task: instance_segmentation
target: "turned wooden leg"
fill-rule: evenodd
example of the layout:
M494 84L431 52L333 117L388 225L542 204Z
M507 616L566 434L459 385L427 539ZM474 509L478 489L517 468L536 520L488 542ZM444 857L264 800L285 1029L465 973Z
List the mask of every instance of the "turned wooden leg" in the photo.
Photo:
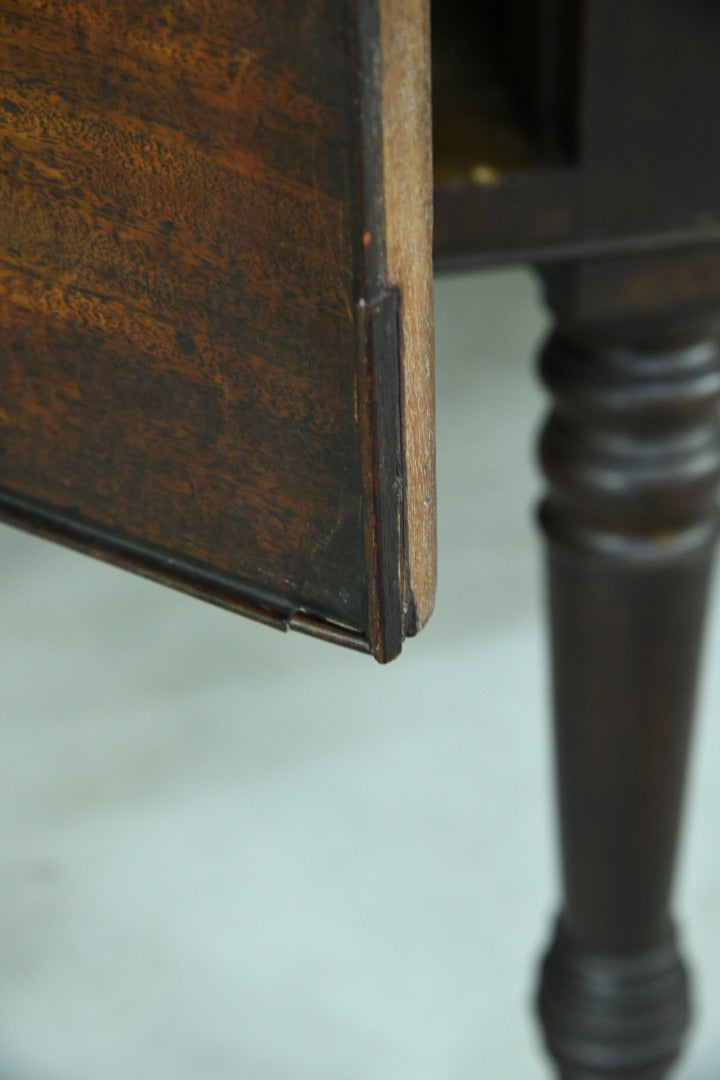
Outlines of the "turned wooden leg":
M564 1080L656 1080L666 1077L683 1044L690 1013L688 978L669 911L695 687L711 560L717 529L715 491L720 473L720 434L716 413L720 392L720 348L700 317L597 328L571 322L552 335L542 355L542 376L555 401L541 440L541 459L550 489L539 513L548 551L555 723L564 901L553 941L542 966L538 1006L547 1046Z

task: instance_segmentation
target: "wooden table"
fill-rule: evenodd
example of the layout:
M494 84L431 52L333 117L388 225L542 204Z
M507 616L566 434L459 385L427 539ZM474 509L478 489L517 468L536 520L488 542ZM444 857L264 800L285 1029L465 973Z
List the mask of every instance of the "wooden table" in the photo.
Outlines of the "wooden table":
M720 289L720 164L716 65L720 10L708 0L517 0L501 5L448 0L432 9L432 55L426 0L213 1L0 0L0 512L4 518L276 626L303 631L392 660L433 611L435 520L432 352L430 71L434 86L434 248L436 268L530 262L541 273L557 327L542 353L542 377L555 399L539 450L549 488L539 518L547 542L564 894L556 935L541 972L538 1006L548 1046L564 1080L664 1077L680 1050L690 1017L688 978L668 912L710 563L717 532L716 488L720 472L718 300Z

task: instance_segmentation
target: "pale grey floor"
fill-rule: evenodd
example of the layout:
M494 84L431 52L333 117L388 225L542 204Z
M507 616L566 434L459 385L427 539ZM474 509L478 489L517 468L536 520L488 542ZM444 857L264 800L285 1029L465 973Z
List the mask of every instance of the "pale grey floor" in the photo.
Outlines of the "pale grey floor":
M553 910L555 891L538 550L529 509L536 487L530 447L541 403L528 360L544 324L531 278L518 272L443 280L438 285L438 367L441 551L439 604L433 623L391 668L297 636L280 635L8 529L0 532L0 698L2 715L0 887L0 1074L4 1080L535 1080L548 1076L529 1015L532 967ZM678 909L697 968L703 1005L682 1080L715 1080L720 1073L720 855L720 640L716 618L709 647Z

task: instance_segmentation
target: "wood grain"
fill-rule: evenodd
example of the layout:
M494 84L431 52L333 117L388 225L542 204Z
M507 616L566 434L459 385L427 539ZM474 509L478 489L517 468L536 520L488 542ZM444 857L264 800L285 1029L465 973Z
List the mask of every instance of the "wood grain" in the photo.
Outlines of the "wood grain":
M0 0L0 358L0 495L8 517L171 582L214 599L308 629L328 622L324 636L368 639L369 599L365 483L358 411L358 369L361 236L358 232L357 175L362 149L354 113L358 78L355 6L320 0L302 6L286 0L261 5L250 0L172 0L157 6L129 0L120 5L82 0Z

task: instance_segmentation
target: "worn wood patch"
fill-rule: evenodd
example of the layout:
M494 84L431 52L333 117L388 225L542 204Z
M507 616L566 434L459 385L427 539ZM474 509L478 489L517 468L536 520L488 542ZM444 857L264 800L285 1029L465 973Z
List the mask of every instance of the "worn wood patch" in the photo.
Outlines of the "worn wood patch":
M432 174L429 0L381 0L381 40L383 63L383 178L388 282L400 288L401 296L403 446L405 478L408 575L406 599L411 609L408 614L413 629L421 628L431 616L435 601L437 536L435 476L434 332L432 273Z

